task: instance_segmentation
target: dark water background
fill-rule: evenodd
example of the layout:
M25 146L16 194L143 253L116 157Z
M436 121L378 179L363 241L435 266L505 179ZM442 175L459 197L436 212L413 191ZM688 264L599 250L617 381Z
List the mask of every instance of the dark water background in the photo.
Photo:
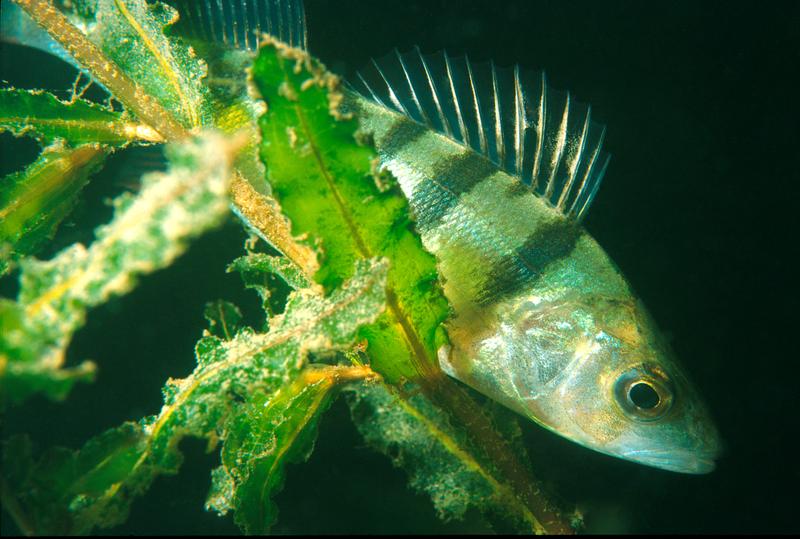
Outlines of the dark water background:
M526 422L524 434L536 472L557 496L584 509L589 532L797 532L798 439L796 266L789 261L797 255L798 115L800 52L800 2L577 2L428 0L367 2L307 0L310 50L342 74L395 47L468 54L471 58L545 69L552 84L593 105L594 118L609 125L606 146L614 158L585 225L622 269L664 331L714 413L727 447L715 473L690 477L656 470L590 452ZM93 357L101 368L95 385L79 385L63 405L35 399L5 415L2 434L27 430L39 444L78 447L89 437L120 422L157 412L161 404L160 388L168 376L183 377L193 369L193 345L203 328L202 307L206 300L225 297L255 313L258 300L223 268L241 252L241 229L232 222L199 241L171 268L143 279L136 291L93 311L69 349L69 361ZM285 488L277 498L280 514L276 533L434 533L487 531L476 513L461 522L438 522L427 496L409 490L404 473L367 448L351 424L345 404L339 400L323 420L315 452L307 464L289 466ZM217 454L205 454L202 442L186 441L182 445L187 457L179 476L159 478L146 496L134 502L129 522L110 531L118 534L237 533L232 521L201 510ZM35 51L3 47L1 77L20 87L69 88L74 75L70 68ZM102 201L127 187L110 163L111 172L94 180L72 222L59 234L59 242L88 241L87 230L111 216ZM2 136L2 172L35 157L36 145ZM8 517L2 515L2 535L17 533ZM13 293L14 282L0 282L2 294Z

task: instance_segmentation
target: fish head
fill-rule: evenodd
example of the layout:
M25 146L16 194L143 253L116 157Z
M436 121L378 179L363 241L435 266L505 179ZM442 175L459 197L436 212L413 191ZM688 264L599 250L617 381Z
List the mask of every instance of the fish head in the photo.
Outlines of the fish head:
M720 448L719 436L704 404L639 301L569 294L549 300L536 296L523 297L501 316L503 321L495 333L480 340L469 353L475 360L459 361L459 350L454 350L441 361L446 372L560 435L599 452L647 465L677 472L699 474L713 471Z
M542 305L516 320L516 338L525 342L523 348L544 358L551 371L549 379L536 390L538 398L524 399L531 413L540 415L549 428L595 450L625 459L672 471L697 474L711 472L720 449L719 437L705 405L642 304L638 300L583 296L578 298L565 298L552 304ZM539 381L520 376L516 390L523 395L547 376L538 371Z

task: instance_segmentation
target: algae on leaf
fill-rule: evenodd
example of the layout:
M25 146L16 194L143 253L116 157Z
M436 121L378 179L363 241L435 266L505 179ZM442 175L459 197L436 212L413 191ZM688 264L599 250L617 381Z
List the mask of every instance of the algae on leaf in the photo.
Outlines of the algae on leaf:
M58 535L88 533L95 525L111 525L126 519L129 501L122 498L105 495L110 487L130 478L129 472L140 456L145 440L141 426L135 423L126 423L89 440L78 452L58 447L47 450L34 460L32 443L26 436L16 436L2 443L2 468L3 502L25 535ZM135 484L129 483L127 490L129 494L137 494L146 488L147 482Z
M106 107L76 97L70 102L65 102L46 92L14 89L0 89L0 132L8 131L17 136L32 136L43 144L48 144L59 138L73 145L89 143L100 143L112 146L122 146L131 142L163 142L163 138L147 125L131 121L126 114L114 111Z
M229 302L222 300L217 300L212 302L207 303L204 310L204 316L208 322L209 327L208 331L215 336L226 340L230 340L242 326L242 314L237 306Z
M184 251L187 240L218 224L227 211L227 192L234 149L215 134L169 147L170 169L165 173L152 173L144 177L142 189L138 196L123 194L114 201L115 217L110 223L97 229L95 242L87 248L80 244L72 245L47 262L24 258L21 262L20 290L17 302L0 298L0 395L3 400L19 401L36 392L43 392L51 398L63 398L76 378L85 379L94 369L88 362L75 369L62 369L65 351L74 331L82 326L88 309L102 303L112 296L128 292L135 284L135 277L167 266Z
M271 498L283 487L285 464L306 460L312 451L319 420L336 395L338 383L378 377L367 367L315 366L304 371L293 381L288 382L271 395L257 391L249 397L226 427L226 437L222 451L222 465L212 473L213 483L206 506L224 514L230 509L234 509L236 522L248 534L265 534L277 518L277 509Z
M256 288L264 288L258 286L256 279L260 276L271 274L279 276L287 285L296 290L312 287L313 283L302 272L298 267L294 265L285 257L272 256L262 253L252 253L234 260L229 266L228 271L237 271L241 274L246 286Z
M108 527L125 520L132 499L145 491L158 474L176 473L183 459L177 447L185 435L222 441L222 467L214 472L209 505L222 513L232 509L245 531L266 531L274 514L269 498L280 488L283 466L289 461L305 458L313 442L316 422L333 395L332 390L342 382L376 377L370 369L362 367L311 367L306 364L309 352L344 349L352 342L359 326L374 320L384 308L386 261L375 260L358 264L354 277L326 299L308 289L292 292L284 314L274 317L269 333L257 333L245 327L227 341L207 333L196 345L197 368L185 379L169 379L164 389L164 404L159 414L113 429L91 440L78 451L54 448L36 460L32 458L30 444L23 439L11 439L4 448L3 482L16 507L37 534L87 533L96 527Z
M109 152L109 148L95 144L87 144L74 148L67 148L61 143L54 143L43 151L36 160L22 171L10 174L0 180L0 250L0 277L10 268L10 264L23 256L32 254L53 236L60 223L69 213L77 201L77 197L88 181L90 175L100 167Z
M31 136L45 147L38 159L24 170L7 176L0 180L0 275L4 273L10 263L21 256L34 254L38 248L53 235L60 222L69 214L92 173L98 169L108 154L131 143L163 142L161 136L147 125L132 121L128 115L76 97L71 102L63 102L48 92L13 89L0 89L0 132L8 131L15 136Z
M466 450L470 446L466 431L450 422L446 414L417 391L411 396L384 384L375 384L353 388L347 394L355 423L367 442L381 452L390 456L396 466L404 467L410 476L410 486L429 494L439 516L445 520L462 518L470 505L479 508L482 512L519 520L515 525L522 529L543 531L534 514L518 498L508 484L498 481L497 473L484 455Z
M389 304L385 315L374 324L362 329L362 337L369 339L372 366L388 380L413 379L437 369L434 358L438 328L448 314L448 306L437 283L437 273L433 257L425 251L413 229L406 200L397 188L386 190L377 185L373 173L376 156L372 148L356 143L357 120L338 111L342 96L339 80L304 52L268 40L260 51L251 71L254 85L267 104L267 111L259 121L263 139L261 153L274 195L291 221L293 234L309 236L308 242L320 251L320 269L313 278L329 291L350 276L355 260L385 255L391 262L387 283Z
M129 77L137 83L146 94L155 98L163 107L174 115L186 129L209 124L210 112L206 88L201 82L206 73L205 63L194 55L188 46L166 36L162 30L177 21L177 11L163 3L149 3L144 0L74 0L66 4L65 12L71 22L80 28L86 29L86 36ZM116 96L124 102L122 96Z

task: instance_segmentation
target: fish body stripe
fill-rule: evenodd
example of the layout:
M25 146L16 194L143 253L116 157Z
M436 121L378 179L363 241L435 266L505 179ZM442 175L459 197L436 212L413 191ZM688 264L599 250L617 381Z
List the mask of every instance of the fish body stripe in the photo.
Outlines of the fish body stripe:
M455 307L471 305L485 308L531 290L551 265L571 254L580 236L580 227L548 206L517 179L505 173L482 156L424 127L408 118L362 100L358 105L364 128L373 134L382 163L395 175L409 202L416 226L426 248L437 257L448 297Z
M497 171L497 167L483 157L439 135L407 117L390 114L391 121L374 129L376 144L382 163L394 173L411 205L418 232L423 235L439 225L447 214L458 204L461 197Z
M400 153L403 148L412 144L427 134L430 135L430 130L418 123L404 117L398 117L397 121L393 122L389 127L376 141L382 155L390 156Z
M471 151L467 151L453 156L443 157L434 165L428 178L418 183L411 195L411 204L414 211L419 232L423 234L440 224L444 218L460 200L461 195L467 193L480 183L496 172L496 168L484 158Z
M579 226L574 222L564 219L555 219L538 227L513 254L496 261L487 273L485 283L477 295L476 302L483 306L490 305L536 286L536 282L546 271L549 266L569 256L574 250L581 233Z

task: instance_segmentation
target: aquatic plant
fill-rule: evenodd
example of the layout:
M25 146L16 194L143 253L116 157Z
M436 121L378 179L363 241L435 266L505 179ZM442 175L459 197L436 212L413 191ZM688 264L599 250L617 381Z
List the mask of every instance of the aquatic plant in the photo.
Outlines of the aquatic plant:
M255 57L240 51L220 51L173 36L174 9L142 0L78 0L60 8L44 0L14 0L55 39L118 104L85 101L77 89L69 102L41 90L0 89L0 130L37 138L43 148L38 160L0 183L0 274L19 273L20 290L16 299L0 298L0 399L8 414L32 395L65 400L76 383L91 382L105 358L65 368L65 352L74 333L85 323L86 311L135 288L137 277L164 268L232 211L253 234L242 255L228 266L263 298L263 327L244 327L238 307L225 301L210 302L204 312L210 324L195 346L196 368L187 378L166 380L162 410L98 434L79 449L54 448L38 453L25 436L3 440L2 503L22 532L32 534L83 533L124 522L134 498L144 494L157 475L175 473L183 462L178 442L188 436L206 439L220 454L220 466L213 470L206 508L232 516L245 533L266 533L278 515L272 497L283 487L285 464L309 458L318 425L333 400L344 395L363 439L408 471L411 485L428 493L442 519L460 518L473 506L490 520L523 532L572 532L571 518L547 499L530 471L516 418L465 389L440 372L435 351L447 338L439 325L449 315L433 261L414 232L406 202L392 178L376 171L375 153L351 114L341 110L340 80L302 50L266 37ZM145 174L140 191L116 198L112 222L98 228L92 245L73 244L45 262L33 257L49 240L109 154L151 144L166 144L167 170ZM276 307L274 299L286 288L292 291ZM281 253L258 241L261 236Z

